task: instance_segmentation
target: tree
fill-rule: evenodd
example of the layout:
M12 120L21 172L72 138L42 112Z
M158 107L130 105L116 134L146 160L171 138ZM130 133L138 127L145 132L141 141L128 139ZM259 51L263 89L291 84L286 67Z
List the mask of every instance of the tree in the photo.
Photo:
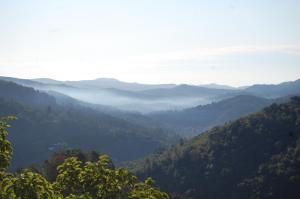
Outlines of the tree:
M16 118L12 116L10 116L8 117L0 118L0 172L4 172L8 167L10 165L10 161L12 156L12 149L11 144L6 138L8 134L7 130L8 126L9 128L8 121L13 120Z
M108 156L104 155L100 156L98 161L94 163L90 162L83 163L83 162L74 157L67 158L58 168L58 175L56 181L51 183L39 174L26 169L19 174L11 174L6 172L12 156L12 148L10 143L6 138L8 134L7 129L9 126L7 122L15 117L7 117L0 120L0 198L15 199L19 198L26 199L140 199L144 198L163 199L168 199L168 195L153 186L153 180L149 178L143 182L137 182L137 177L133 175L126 169L116 169L112 167L111 161Z

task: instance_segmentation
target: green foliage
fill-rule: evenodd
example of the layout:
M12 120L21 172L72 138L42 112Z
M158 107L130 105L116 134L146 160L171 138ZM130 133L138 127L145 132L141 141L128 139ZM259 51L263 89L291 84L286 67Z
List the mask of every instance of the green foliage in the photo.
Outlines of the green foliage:
M137 178L125 169L117 169L113 168L111 161L108 156L104 155L100 156L97 162L94 163L89 161L84 163L75 157L67 158L58 168L58 174L55 182L51 183L39 174L28 170L24 170L18 174L10 174L5 171L8 166L12 153L11 143L6 139L7 133L6 129L10 126L6 123L14 117L9 117L1 120L0 124L1 134L1 154L0 190L0 198L7 199L93 199L140 199L144 198L163 199L168 199L168 195L153 186L153 182L150 178L142 182L137 182Z
M64 197L87 198L93 198L97 199L108 198L120 199L127 198L137 199L142 198L168 198L167 194L161 192L156 188L153 187L153 181L149 179L137 184L137 178L124 169L113 169L109 166L111 161L108 156L104 155L99 157L99 160L95 163L87 162L82 166L82 162L75 158L68 158L63 164L58 167L58 174L56 182L54 184L58 192L62 193Z
M57 177L57 167L63 163L67 158L72 157L77 157L82 163L86 163L88 161L94 162L98 161L99 153L95 152L96 151L85 152L79 149L70 149L68 150L62 150L54 153L42 164L36 164L31 166L30 169L31 169L41 174L48 180L51 182L55 181Z
M0 184L1 197L4 198L10 198L15 199L13 198L32 199L54 199L59 197L56 195L52 186L45 178L38 174L27 170L21 173L21 174L14 176L7 175L4 179Z
M298 139L295 145L288 147L287 151L285 151L277 155L272 156L270 160L264 164L261 165L256 173L256 175L251 178L246 179L238 185L241 187L252 191L252 196L255 198L271 198L277 196L280 198L299 198L300 194L296 194L294 190L299 190L300 186L300 170L299 172L300 164L300 139Z
M7 116L9 117L0 118L0 172L1 172L5 171L10 164L10 162L12 154L12 148L10 143L6 138L8 134L7 129L9 126L7 122L11 120L17 119L16 118L12 116Z
M156 154L137 162L131 166L131 170L143 179L150 175L156 181L161 188L172 195L172 193L186 196L190 198L230 198L234 199L243 198L300 198L300 101L300 97L293 97L290 102L282 104L274 104L260 112L227 124L221 127L216 127L180 145L176 145L160 154Z

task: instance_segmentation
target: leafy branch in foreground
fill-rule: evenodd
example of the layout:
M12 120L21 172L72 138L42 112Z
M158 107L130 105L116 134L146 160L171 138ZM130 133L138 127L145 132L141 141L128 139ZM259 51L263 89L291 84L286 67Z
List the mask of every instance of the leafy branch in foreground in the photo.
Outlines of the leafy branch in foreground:
M12 116L7 116L9 117L0 118L0 172L4 172L5 170L10 164L11 159L12 155L12 148L11 144L6 138L8 134L7 129L9 127L8 122L9 121L16 119L16 118Z
M16 118L12 117L7 117L0 120L0 198L6 198L13 199L17 198L28 199L139 199L143 198L164 199L168 199L168 195L153 186L153 180L149 178L142 182L137 182L137 178L125 169L114 169L108 156L104 155L100 156L97 162L94 163L90 162L83 163L83 162L74 157L67 158L58 168L58 175L55 182L51 183L41 175L26 169L19 174L12 174L5 171L9 166L12 155L12 148L10 143L6 138L8 134L7 129L9 126L7 122Z

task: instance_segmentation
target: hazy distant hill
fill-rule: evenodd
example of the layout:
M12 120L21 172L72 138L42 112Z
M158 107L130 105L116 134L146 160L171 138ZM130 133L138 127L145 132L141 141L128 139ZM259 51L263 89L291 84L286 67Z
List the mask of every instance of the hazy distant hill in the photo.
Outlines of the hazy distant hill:
M42 83L35 81L26 79L22 79L18 78L8 77L0 76L0 80L14 82L21 85L24 85L32 87L41 87L45 86L44 83Z
M55 98L30 88L21 86L11 82L0 81L0 116L15 115L19 118L14 122L10 131L10 139L14 145L14 154L13 167L22 166L41 161L49 156L55 150L66 147L87 149L100 151L108 154L116 161L124 161L138 158L150 153L159 148L175 142L177 138L172 134L160 128L155 128L145 127L136 123L134 124L124 120L116 118L87 107L76 103L68 105L58 104Z
M289 82L285 82L277 85L254 85L249 87L245 89L245 91L256 95L271 98L275 98L285 96L287 95L300 94L300 79L298 80Z
M56 80L55 80L48 78L35 78L37 79L32 79L32 81L39 82L45 84L61 84L64 82Z
M207 129L216 125L221 125L228 121L233 120L246 115L250 113L258 111L267 106L271 104L274 101L254 96L248 95L241 95L214 103L202 106L198 106L193 108L186 109L179 111L169 111L157 113L150 114L149 116L156 121L176 130L179 133L184 136L189 136L196 135Z
M236 90L237 88L231 86L223 85L212 83L210 84L202 84L198 86L202 87L211 88L219 89L223 89Z
M231 90L217 89L213 89L187 85L148 85L122 82L112 79L103 79L68 82L60 82L49 79L37 79L36 81L13 78L9 78L3 77L2 79L15 82L22 85L45 91L55 91L71 97L85 102L107 106L112 106L121 110L128 111L136 111L144 113L165 110L170 110L181 109L195 106L201 104L205 104L209 103L213 100L217 100L219 95L225 96L226 94L234 92Z
M154 89L142 91L142 93L148 94L149 95L165 97L166 98L171 97L187 97L185 98L192 97L205 97L212 98L216 97L220 95L223 95L227 93L231 93L235 91L233 91L225 89L219 89L202 87L183 84L172 88L165 89L167 88Z
M147 84L133 83L123 82L116 79L110 78L99 78L94 80L90 80L70 81L59 81L46 78L41 78L39 79L33 79L33 81L36 81L44 83L52 83L59 84L57 83L72 85L77 87L88 88L99 88L103 89L108 88L113 88L122 90L133 91L138 91L150 89L161 88L171 88L177 85L173 84L159 84L155 85Z
M50 90L69 89L75 88L70 85L64 84L64 83L53 80L45 78L42 79L45 81L37 81L25 79L16 78L10 77L6 77L0 76L0 80L13 82L18 84L21 85L34 88L40 90L46 91ZM53 82L55 81L55 83Z
M58 81L45 78L31 80L3 77L0 78L7 81L12 81L25 86L29 86L44 91L55 91L79 100L86 102L105 106L109 106L124 111L130 111L144 113L172 110L179 110L207 104L240 95L255 95L259 97L274 98L283 97L289 95L296 95L300 93L300 80L292 82L288 82L277 85L257 85L236 89L226 86L213 84L201 86L188 85L184 84L180 85L170 84L152 85L133 83L122 82L114 79L105 78L101 78L94 80L70 81Z
M1 98L5 98L6 100L15 101L21 102L22 104L31 106L34 108L44 108L52 104L56 104L56 102L55 98L50 96L45 93L36 90L32 88L21 86L18 84L8 81L4 81L0 80L0 96Z
M132 170L140 176L144 178L149 176L153 177L156 182L163 190L178 196L184 196L195 199L202 198L214 199L219 198L229 198L233 199L248 198L284 198L295 199L300 198L300 115L300 97L295 97L288 103L278 105L274 104L266 108L261 112L237 120L221 127L214 128L190 140L175 146L158 154L146 158L131 165Z

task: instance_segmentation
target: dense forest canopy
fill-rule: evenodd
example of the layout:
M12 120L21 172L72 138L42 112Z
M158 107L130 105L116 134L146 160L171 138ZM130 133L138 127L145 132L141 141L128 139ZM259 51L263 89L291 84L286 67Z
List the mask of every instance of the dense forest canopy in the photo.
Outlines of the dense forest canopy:
M191 198L293 198L299 198L300 182L300 97L293 97L290 102L282 104L274 104L266 108L262 111L229 123L223 126L216 127L188 141L182 143L155 155L146 158L131 165L131 169L139 176L144 178L148 176L153 177L163 190L176 195L181 195Z

